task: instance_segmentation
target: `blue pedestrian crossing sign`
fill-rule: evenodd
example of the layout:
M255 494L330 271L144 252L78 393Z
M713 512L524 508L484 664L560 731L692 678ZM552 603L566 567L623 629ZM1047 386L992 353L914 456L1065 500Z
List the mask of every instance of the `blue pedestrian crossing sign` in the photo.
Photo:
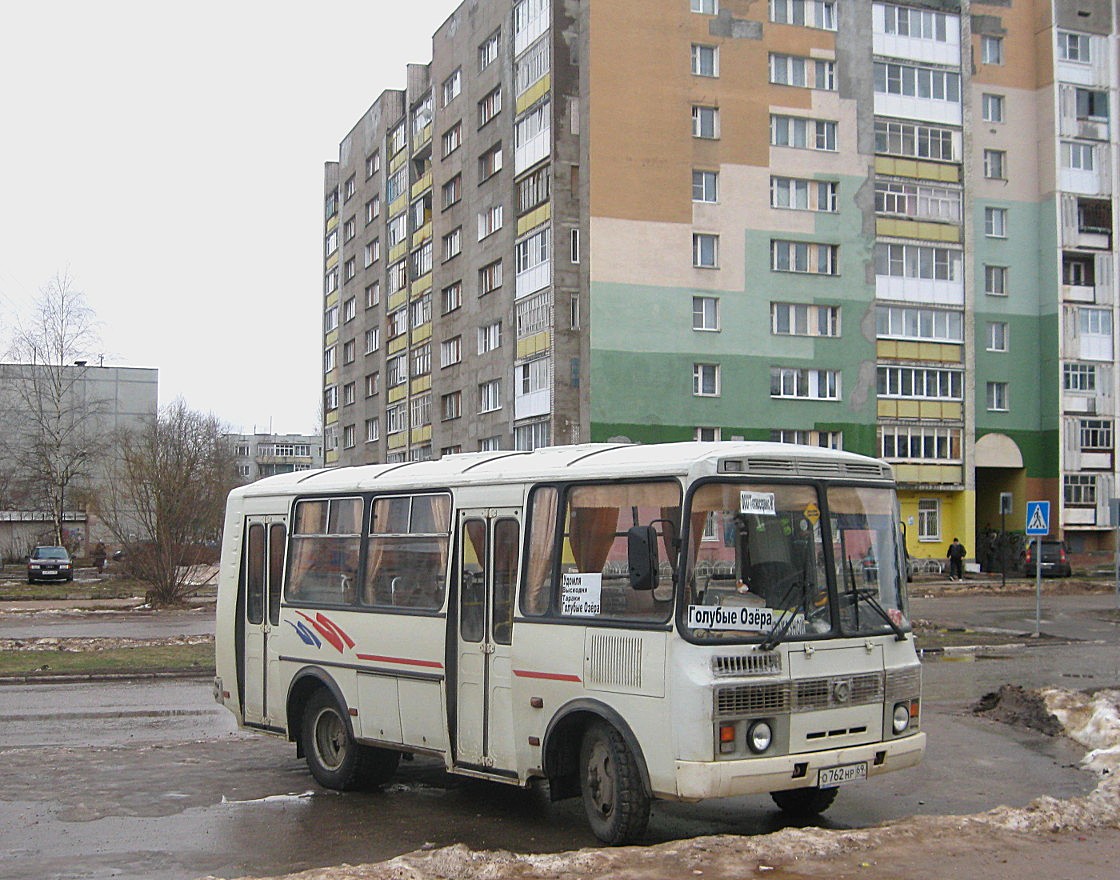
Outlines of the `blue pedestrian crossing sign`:
M1026 535L1031 536L1049 535L1050 501L1028 501L1026 509Z

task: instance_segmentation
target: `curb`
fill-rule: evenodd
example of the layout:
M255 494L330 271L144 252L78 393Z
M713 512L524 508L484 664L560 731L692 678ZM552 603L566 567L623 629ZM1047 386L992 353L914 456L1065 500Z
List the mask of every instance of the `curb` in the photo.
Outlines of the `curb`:
M207 670L193 670L150 672L93 673L79 674L71 673L36 675L32 674L12 676L0 676L0 686L11 685L44 684L60 684L165 679L187 679L212 680L216 673L214 669Z

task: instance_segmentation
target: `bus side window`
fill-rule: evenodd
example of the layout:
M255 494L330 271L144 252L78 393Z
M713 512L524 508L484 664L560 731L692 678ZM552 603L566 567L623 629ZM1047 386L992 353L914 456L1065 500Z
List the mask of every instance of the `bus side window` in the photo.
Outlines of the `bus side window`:
M521 611L527 616L540 616L548 613L551 603L555 551L558 493L556 487L544 486L534 490L530 503L528 556L526 565L525 586L521 600Z

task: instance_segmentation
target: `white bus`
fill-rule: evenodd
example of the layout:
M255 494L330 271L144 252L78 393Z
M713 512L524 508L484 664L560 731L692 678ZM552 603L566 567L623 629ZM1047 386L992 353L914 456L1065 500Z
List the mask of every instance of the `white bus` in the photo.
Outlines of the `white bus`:
M341 790L387 782L403 753L436 756L449 772L524 786L547 779L552 799L581 796L594 834L613 845L641 836L654 798L685 801L767 792L784 811L813 815L830 806L840 786L920 762L926 739L919 729L921 673L910 628L896 495L889 465L870 458L824 449L765 443L726 442L649 445L598 444L448 456L442 460L306 471L264 479L232 491L227 507L218 594L215 695L243 725L293 740L317 782Z

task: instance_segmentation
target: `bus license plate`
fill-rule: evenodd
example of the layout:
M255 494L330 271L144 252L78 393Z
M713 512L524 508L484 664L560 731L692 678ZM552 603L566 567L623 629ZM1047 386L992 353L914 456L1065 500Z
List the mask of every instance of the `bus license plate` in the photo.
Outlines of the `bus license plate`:
M819 771L818 782L818 787L823 788L835 787L845 783L867 779L867 766L866 762L856 763L823 768Z

